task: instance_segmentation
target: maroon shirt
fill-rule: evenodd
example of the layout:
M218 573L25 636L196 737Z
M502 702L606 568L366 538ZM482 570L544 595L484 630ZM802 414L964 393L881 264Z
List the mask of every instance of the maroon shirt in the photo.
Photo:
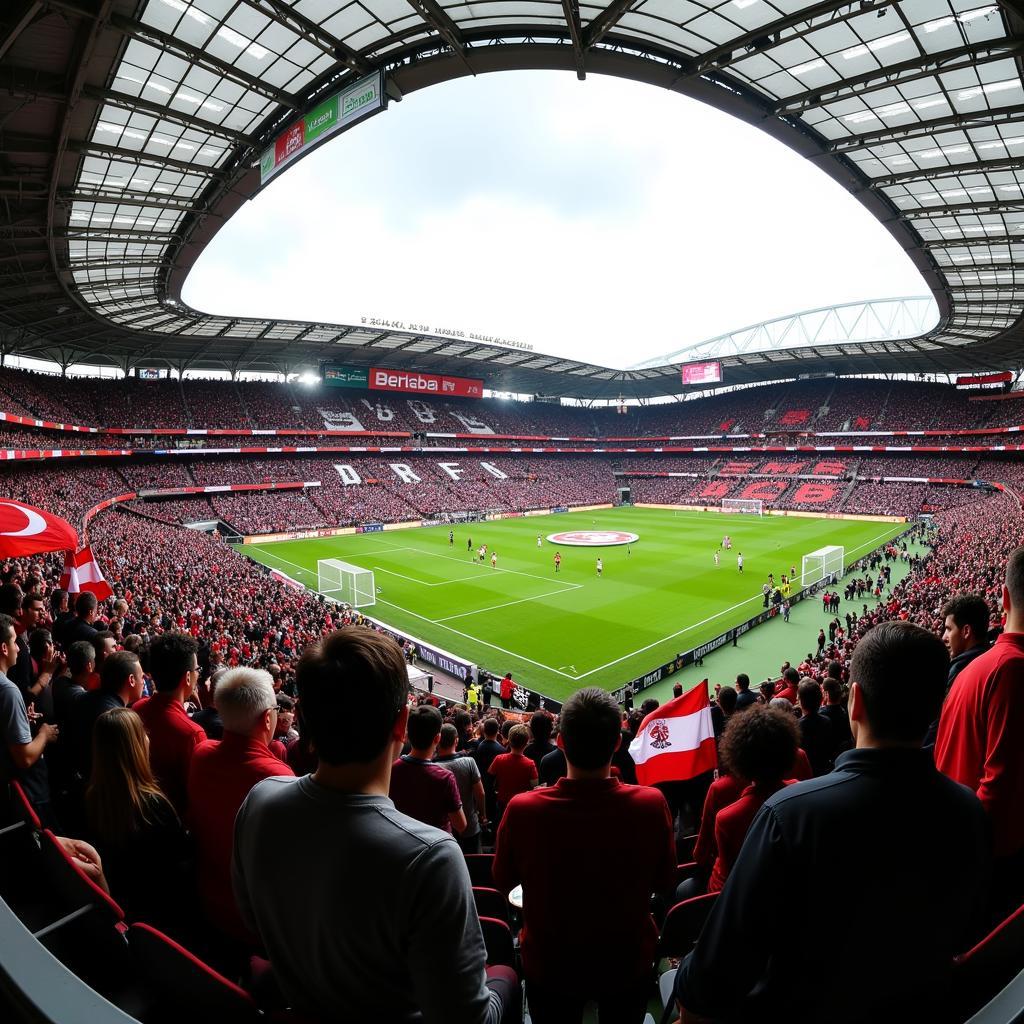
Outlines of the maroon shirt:
M722 774L709 787L703 807L698 835L693 852L693 860L699 865L706 868L712 867L718 854L718 850L715 839L715 824L717 816L721 810L736 801L743 792L743 782L733 776Z
M738 799L719 811L714 826L717 854L708 886L708 892L719 892L724 887L725 881L738 856L747 832L756 814L768 797L794 780L790 780L767 786L747 785Z
M140 699L131 708L140 715L150 740L150 761L154 775L181 818L184 818L187 801L188 776L192 755L197 746L207 740L204 730L189 718L182 703L169 694L156 692L152 697Z
M496 886L506 893L521 882L524 894L521 948L525 977L536 984L557 985L560 990L584 995L621 987L626 989L650 974L658 929L649 911L651 893L667 891L673 885L676 860L672 818L663 794L650 787L624 785L615 779L573 780L562 778L557 784L515 797L507 807L498 832L493 872Z
M495 777L497 802L504 806L515 796L530 790L532 784L538 777L536 764L522 753L510 752L495 757L487 771Z
M226 730L221 741L205 741L196 748L191 760L188 785L188 809L187 822L196 842L200 896L206 916L224 931L241 938L248 935L236 907L231 880L231 865L235 816L252 787L265 778L277 776L294 776L292 769L273 755L264 743Z
M449 815L459 810L462 804L454 774L443 767L406 754L393 763L389 795L396 808L401 812L422 822L448 832L452 831Z

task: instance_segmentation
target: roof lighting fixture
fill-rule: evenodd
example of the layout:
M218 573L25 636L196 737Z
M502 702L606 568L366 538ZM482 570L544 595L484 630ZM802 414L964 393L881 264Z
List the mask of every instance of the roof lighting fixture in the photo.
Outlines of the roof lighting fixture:
M812 60L795 66L789 69L792 75L802 75L807 74L815 70L825 67L825 61L821 58L817 58Z
M955 20L962 24L967 24L980 18L987 18L998 9L994 4L962 12L955 16L946 16L926 23L922 26L925 32L930 33L952 24Z
M246 51L249 55L260 61L268 55L269 51L227 26L220 26L216 34L228 43Z
M208 25L212 23L212 19L207 15L184 0L160 0L166 5L180 12L204 25Z
M942 147L932 149L919 151L916 155L921 158L929 159L938 157L955 155L970 152L970 146L966 145Z
M1015 79L989 83L962 90L955 96L959 100L967 100L975 98L980 95L1021 88L1022 84L1019 79Z
M843 51L842 56L847 60L866 55L866 54L876 52L910 39L910 34L906 32L898 32L890 35L881 37Z

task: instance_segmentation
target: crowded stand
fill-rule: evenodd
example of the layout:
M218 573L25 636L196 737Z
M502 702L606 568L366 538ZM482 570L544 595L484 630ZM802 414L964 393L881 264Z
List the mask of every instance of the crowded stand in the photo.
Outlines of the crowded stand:
M568 407L541 401L525 402L503 399L461 400L406 396L292 383L198 379L156 380L66 377L4 368L0 372L0 403L4 411L57 422L121 428L266 429L307 429L312 437L324 429L437 432L463 434L508 434L535 437L671 437L776 432L953 429L972 429L1019 424L1021 418L1018 400L995 401L945 385L914 381L824 378L743 388L694 400L645 406L625 406L625 415L612 408Z
M393 738L408 753L378 784L398 808L386 840L364 835L341 803L315 822L284 808L293 786L340 787L352 746L370 756L372 705L355 721L350 716L370 681L394 690L393 715L409 701L403 652L386 636L351 623L352 614L273 577L212 535L194 534L121 510L100 515L91 536L115 595L62 613L56 558L10 560L3 568L0 628L6 702L41 715L40 742L7 738L33 749L29 764L12 769L26 799L75 865L115 900L134 928L156 927L272 1008L282 998L307 1020L319 1020L342 994L377 1020L382 1000L419 1005L427 1020L518 1021L523 978L533 1021L566 1020L553 961L600 1000L606 992L592 972L597 962L625 1021L640 1021L655 992L651 964L675 957L674 996L685 1010L725 1015L760 978L773 1008L767 1018L840 1019L838 987L815 983L811 1005L774 968L775 950L809 956L830 931L821 913L799 909L772 883L808 843L831 864L856 849L858 906L897 905L898 936L881 944L867 922L856 924L842 953L875 972L851 1019L895 1019L882 1010L910 1005L969 1012L978 996L954 971L954 955L967 953L1022 897L1018 864L1024 840L1014 822L1016 789L1003 792L974 775L966 733L997 742L970 704L968 687L990 679L1001 701L1010 678L994 668L1018 652L1024 600L1024 532L1016 503L996 495L979 511L968 506L938 513L932 525L853 566L851 576L836 585L818 637L797 635L783 671L756 661L712 703L721 772L677 788L633 788L640 765L614 745L643 743L650 702L633 714L598 689L581 689L555 717L540 712L525 721L485 702L466 711L422 694ZM445 919L424 908L435 953L428 976L415 981L414 944L379 963L374 932L402 910L392 887L370 885L373 871L416 871L407 843L428 825L460 840L436 848L429 874L448 893ZM332 887L314 852L325 847L356 871L373 903L359 897L361 976L349 964L358 951L340 936L320 955L337 959L318 987L308 973L307 919L294 911L329 897ZM501 959L492 924L478 934L469 872L506 892L521 883L530 896L517 922L525 925L517 956ZM614 904L571 942L546 908L556 893L559 919L571 908L586 916L602 872L630 864ZM56 949L102 993L123 1000L123 980L102 972L101 950L81 942ZM702 899L700 925L672 940L669 926ZM884 855L849 822L874 822L885 819ZM596 962L610 926L633 953ZM1024 775L1017 745L1000 753L1007 785ZM48 628L66 662L46 654L30 630ZM949 661L938 636L946 635L961 682L946 694ZM366 978L414 976L386 995ZM22 628L38 657L19 661L16 637ZM845 782L842 798L818 782L794 783L795 776ZM1007 633L988 656L988 631L999 627L1002 606ZM955 596L978 594L960 626ZM965 871L970 887L939 885L954 869ZM739 949L744 956L731 985L721 973ZM910 751L933 726L935 751ZM294 869L287 887L273 884L285 861ZM893 586L891 569L901 561L910 571ZM991 826L996 836L995 861L985 836ZM938 904L922 918L908 910Z
M1021 463L980 453L918 456L740 452L693 455L482 453L430 451L156 456L8 463L5 493L78 524L103 499L148 488L315 483L306 489L137 498L91 517L87 538L113 592L107 599L61 591L62 558L44 554L0 562L0 696L12 806L35 838L11 869L23 879L37 858L89 883L90 914L50 948L107 999L134 1012L132 984L153 983L140 950L164 940L191 969L162 978L169 1007L212 992L230 992L247 1024L274 1017L287 1024L367 1020L520 1024L524 991L532 1024L569 1024L593 1000L602 1020L641 1024L650 1005L682 1020L963 1020L1010 977L970 985L961 961L1023 900L1024 832L1018 824L1024 757L1002 727L1017 720L1011 687L1024 665L1024 522L1013 494L882 478L989 479L1024 488ZM507 512L614 503L626 483L633 503L719 505L724 497L762 500L767 508L929 518L821 586L813 629L789 623L787 660L780 667L743 643L744 672L721 679L709 660L708 767L650 783L648 755L672 733L643 691L581 688L555 712L515 713L512 680L466 679L461 699L409 688L411 652L361 616L244 557L217 534L184 527L212 521L243 535L434 519L454 511ZM620 421L640 430L807 430L864 412L874 426L924 418L955 428L971 403L936 412L932 386L829 380L792 382L627 414L559 407L322 397L270 382L73 381L2 371L0 400L108 424L141 414L166 423L321 427L337 423L472 433L574 430L612 437ZM796 901L779 878L799 879L810 865L856 863L846 884L858 909L838 926L834 901ZM354 936L322 916L336 898L362 926ZM104 913L140 959L111 954ZM835 978L835 963L872 981L852 993ZM28 916L39 909L7 883L0 894ZM655 968L671 969L659 1002ZM615 900L593 898L615 877Z

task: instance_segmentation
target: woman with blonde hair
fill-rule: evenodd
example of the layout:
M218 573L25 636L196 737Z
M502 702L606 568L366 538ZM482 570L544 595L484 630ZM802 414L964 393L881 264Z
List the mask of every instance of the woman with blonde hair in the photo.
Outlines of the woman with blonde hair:
M92 738L92 774L85 798L90 837L100 853L111 893L131 918L157 924L166 929L185 919L184 892L189 891L191 854L190 840L174 809L155 780L150 766L148 737L138 714L127 708L111 708L95 721Z

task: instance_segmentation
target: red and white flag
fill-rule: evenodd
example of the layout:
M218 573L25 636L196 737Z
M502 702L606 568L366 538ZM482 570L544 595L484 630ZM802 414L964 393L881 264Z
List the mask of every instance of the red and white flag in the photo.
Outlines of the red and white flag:
M706 684L700 684L691 690L661 706L646 716L629 748L636 767L638 781L642 785L691 779L718 766L710 703Z
M112 596L113 592L103 575L90 547L86 546L76 553L66 551L64 571L60 581L60 587L71 593L92 592L100 602Z
M65 520L46 511L13 499L0 499L0 557L14 557L78 547L78 536L73 526Z

